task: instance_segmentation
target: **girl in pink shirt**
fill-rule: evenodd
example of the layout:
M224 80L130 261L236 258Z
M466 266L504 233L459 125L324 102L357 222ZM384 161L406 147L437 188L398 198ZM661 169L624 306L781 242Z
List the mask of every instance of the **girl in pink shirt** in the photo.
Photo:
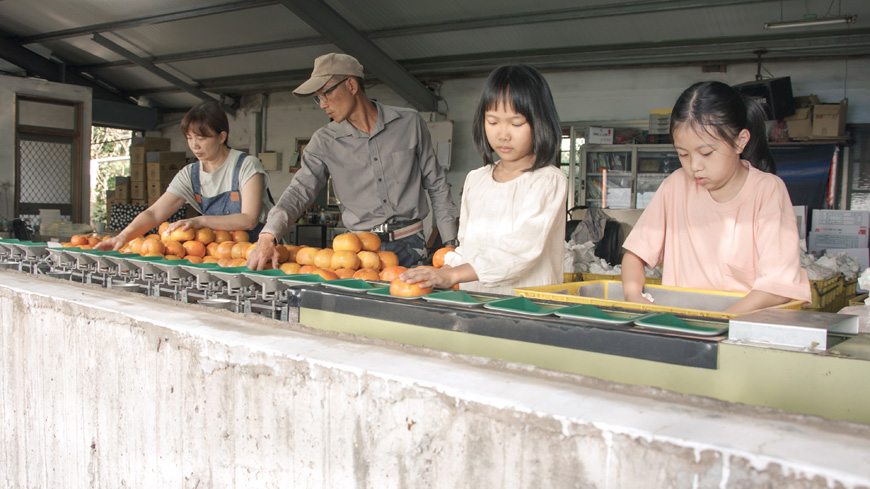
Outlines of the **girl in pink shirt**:
M626 252L622 264L622 275L625 299L632 302L650 302L642 295L645 278L644 267L663 265L662 284L681 287L746 293L745 297L725 310L729 313L741 313L781 304L793 299L810 301L811 293L806 272L800 267L799 242L796 220L788 193L782 180L774 175L775 166L767 144L763 109L755 102L744 98L730 86L719 82L700 82L686 89L676 102L671 115L670 132L682 166L663 182L624 244Z

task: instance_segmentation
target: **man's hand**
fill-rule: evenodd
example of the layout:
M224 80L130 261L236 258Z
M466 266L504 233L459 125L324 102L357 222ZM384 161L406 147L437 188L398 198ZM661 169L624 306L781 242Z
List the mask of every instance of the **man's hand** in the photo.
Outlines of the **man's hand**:
M274 236L265 233L261 233L255 247L247 257L246 266L252 270L262 270L267 264L271 262L272 268L276 269L280 268L279 257L276 247Z

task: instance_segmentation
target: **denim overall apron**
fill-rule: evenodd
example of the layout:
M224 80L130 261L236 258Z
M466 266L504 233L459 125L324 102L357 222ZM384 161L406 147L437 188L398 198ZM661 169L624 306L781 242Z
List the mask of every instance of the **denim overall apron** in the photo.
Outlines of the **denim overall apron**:
M234 167L231 191L225 192L209 198L201 195L200 176L201 162L197 161L191 168L191 181L195 199L200 206L203 215L227 215L241 213L241 198L239 188L239 176L243 161L248 155L245 153L241 153ZM260 222L256 227L248 231L250 242L256 243L258 239L258 235L266 223ZM271 194L267 187L266 191L270 201L274 204Z

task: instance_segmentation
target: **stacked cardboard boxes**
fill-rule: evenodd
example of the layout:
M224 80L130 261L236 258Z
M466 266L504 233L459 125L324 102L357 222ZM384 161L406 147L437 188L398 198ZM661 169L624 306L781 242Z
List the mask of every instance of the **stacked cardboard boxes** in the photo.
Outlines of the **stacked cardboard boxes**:
M845 137L845 127L848 105L848 99L844 99L836 104L823 104L816 95L794 97L795 107L795 113L783 120L787 123L789 137L793 139L835 139Z
M146 195L148 204L150 205L157 201L167 188L169 184L180 169L184 167L186 163L185 152L158 151L160 152L146 152L146 176L147 186Z
M147 154L150 152L156 152L169 151L170 147L170 138L144 137L137 137L132 140L130 149L131 157L130 186L130 203L143 205L148 203L146 170L147 160Z

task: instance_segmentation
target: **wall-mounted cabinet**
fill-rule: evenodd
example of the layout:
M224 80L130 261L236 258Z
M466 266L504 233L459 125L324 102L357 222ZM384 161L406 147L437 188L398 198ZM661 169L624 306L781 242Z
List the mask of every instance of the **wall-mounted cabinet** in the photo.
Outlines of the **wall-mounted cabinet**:
M672 145L647 145L629 144L627 145L585 145L581 147L576 159L570 170L571 192L569 196L569 208L578 205L616 209L626 209L645 208L665 177L680 167L680 162Z

